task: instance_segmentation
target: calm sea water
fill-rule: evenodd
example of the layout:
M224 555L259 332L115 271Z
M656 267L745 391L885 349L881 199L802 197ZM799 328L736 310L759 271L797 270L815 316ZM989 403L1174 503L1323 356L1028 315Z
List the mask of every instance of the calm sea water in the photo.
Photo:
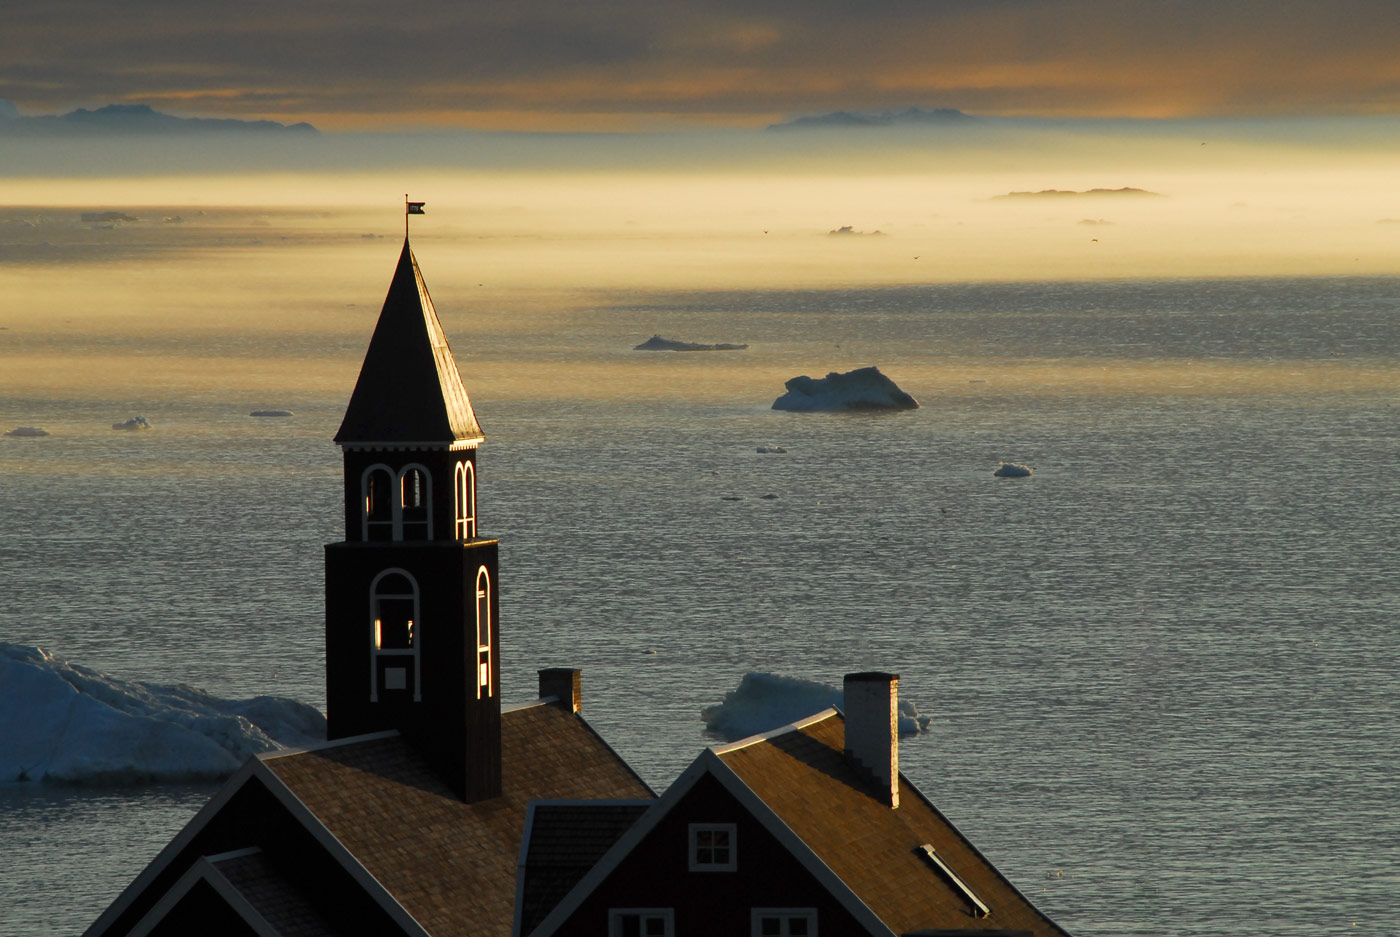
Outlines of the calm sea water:
M698 714L755 669L837 683L848 670L898 671L903 695L934 716L931 732L903 743L903 770L1042 908L1076 935L1400 933L1400 678L1396 473L1400 466L1400 280L1341 278L968 285L818 291L591 294L565 330L537 330L457 353L488 438L482 450L480 508L485 534L502 537L502 644L506 700L530 698L536 667L582 666L586 716L660 790L708 743ZM72 661L146 680L189 683L228 697L277 692L322 706L321 544L338 539L339 453L330 442L345 402L340 390L269 402L296 410L291 420L252 420L246 406L204 395L113 402L72 396L0 400L0 422L90 428L39 439L2 438L0 640L41 645ZM70 934L84 928L210 795L211 789L76 790L0 787L0 933ZM876 364L924 403L921 410L891 415L788 414L767 409L786 376ZM501 399L473 375L521 354L558 366L559 379ZM654 357L627 350L655 330L676 338L752 342L748 353ZM1031 479L994 479L999 459L1033 464ZM152 430L117 434L105 425L142 411ZM575 382L583 373L617 375L616 392ZM343 354L352 374L370 324Z

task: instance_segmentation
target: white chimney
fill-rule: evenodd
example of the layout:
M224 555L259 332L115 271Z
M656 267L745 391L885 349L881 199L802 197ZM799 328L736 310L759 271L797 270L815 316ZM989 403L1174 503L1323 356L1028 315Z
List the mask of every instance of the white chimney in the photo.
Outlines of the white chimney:
M847 674L844 678L844 692L845 754L870 773L877 789L876 797L893 809L899 806L898 777L898 675L877 672Z

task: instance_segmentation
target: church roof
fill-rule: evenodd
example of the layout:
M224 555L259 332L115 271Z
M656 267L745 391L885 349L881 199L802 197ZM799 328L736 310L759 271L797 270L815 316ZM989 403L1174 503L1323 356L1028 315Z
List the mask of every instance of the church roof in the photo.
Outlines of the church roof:
M268 753L252 758L90 928L89 937L131 933L134 922L165 920L194 885L216 883L224 904L275 925L285 937L331 933L324 921L358 913L363 927L340 930L440 937L510 937L515 914L517 861L530 802L587 799L651 800L655 794L578 714L543 701L502 711L502 796L468 804L456 797L413 744L392 731L332 742L301 751ZM598 834L608 840L627 817L606 819Z
M409 242L405 239L402 252L335 442L342 445L411 444L445 445L482 440L483 436Z
M502 713L502 796L470 804L457 799L411 744L396 736L320 748L292 755L263 758L264 764L426 931L438 937L510 934L515 913L517 861L527 808L534 799L653 798L652 791L580 717L555 705L539 704Z

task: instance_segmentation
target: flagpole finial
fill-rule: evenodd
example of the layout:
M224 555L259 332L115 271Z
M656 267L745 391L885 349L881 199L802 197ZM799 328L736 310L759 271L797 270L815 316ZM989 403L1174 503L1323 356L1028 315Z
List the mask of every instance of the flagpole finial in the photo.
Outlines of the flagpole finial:
M405 195L405 240L408 236L408 216L416 214L425 214L424 207L426 203L409 201L407 193Z

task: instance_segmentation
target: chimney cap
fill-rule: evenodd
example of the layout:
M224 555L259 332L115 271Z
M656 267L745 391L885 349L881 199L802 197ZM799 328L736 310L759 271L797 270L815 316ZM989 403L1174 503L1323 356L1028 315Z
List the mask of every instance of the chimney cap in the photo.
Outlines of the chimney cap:
M870 671L870 672L849 673L844 676L844 682L848 683L853 682L893 682L899 680L899 675L885 672Z

